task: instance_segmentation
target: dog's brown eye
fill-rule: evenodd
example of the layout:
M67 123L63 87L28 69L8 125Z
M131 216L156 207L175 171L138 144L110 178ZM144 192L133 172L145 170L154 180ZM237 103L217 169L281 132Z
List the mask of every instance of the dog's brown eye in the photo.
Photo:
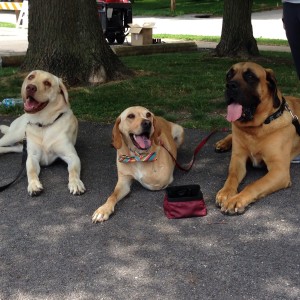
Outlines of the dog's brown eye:
M34 79L34 75L30 75L28 78L28 80L30 80Z
M250 83L258 81L258 79L254 73L253 73L250 70L246 71L243 75L243 76L245 80L246 81Z
M147 118L150 118L151 117L151 113L149 112L147 112L146 115Z
M129 114L127 117L127 118L132 119L136 118L135 117L135 115L133 114Z
M48 87L51 87L51 83L50 82L46 80L45 82L44 80L44 85Z

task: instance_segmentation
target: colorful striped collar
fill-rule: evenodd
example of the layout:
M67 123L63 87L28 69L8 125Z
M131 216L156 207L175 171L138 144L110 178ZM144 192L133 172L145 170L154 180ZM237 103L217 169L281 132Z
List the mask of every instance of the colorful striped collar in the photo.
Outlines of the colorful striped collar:
M134 155L130 156L124 155L120 155L118 159L119 162L125 163L142 162L151 162L157 160L156 153L157 152L152 152L139 154L139 153L135 151L130 151L134 153Z

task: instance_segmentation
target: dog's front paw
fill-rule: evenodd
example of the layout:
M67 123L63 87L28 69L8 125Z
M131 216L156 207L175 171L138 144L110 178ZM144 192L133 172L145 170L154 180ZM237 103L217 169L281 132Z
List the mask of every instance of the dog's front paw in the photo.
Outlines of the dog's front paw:
M83 194L86 190L84 185L82 181L79 179L73 179L69 181L68 187L71 194L75 195L79 195Z
M216 203L221 209L223 213L232 215L233 214L241 214L244 212L246 205L246 200L245 202L241 195L236 193L238 192L234 189L226 188L222 188L217 194L216 199Z
M216 205L220 207L222 207L223 204L235 195L237 194L237 191L234 189L226 188L224 187L217 193L216 198Z
M43 187L40 181L38 180L31 180L28 185L28 192L30 196L36 196L40 194L43 190Z
M247 200L246 202L240 194L238 194L234 196L230 198L229 198L221 203L221 211L226 214L232 215L237 214L241 214L245 212L245 208L247 207Z
M230 150L231 150L232 144L231 135L228 135L228 136L218 141L215 145L215 151L219 153L226 152Z
M109 217L113 212L114 210L109 205L105 204L101 206L93 213L92 220L93 223L102 222L103 222L109 219Z

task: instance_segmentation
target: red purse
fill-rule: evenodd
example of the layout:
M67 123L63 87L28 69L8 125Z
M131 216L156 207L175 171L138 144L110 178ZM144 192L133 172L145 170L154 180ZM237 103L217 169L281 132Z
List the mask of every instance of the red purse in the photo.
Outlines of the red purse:
M201 190L199 185L187 185L183 186L175 186L166 188L166 192L163 205L165 215L170 219L182 218L197 217L205 216L207 213L206 207Z

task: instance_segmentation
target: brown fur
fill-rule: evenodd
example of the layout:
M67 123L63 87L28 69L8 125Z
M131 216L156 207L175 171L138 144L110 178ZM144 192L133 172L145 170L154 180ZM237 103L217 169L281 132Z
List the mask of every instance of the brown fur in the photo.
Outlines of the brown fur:
M290 172L290 161L300 153L300 139L292 122L292 115L285 109L283 114L268 124L264 124L264 121L277 110L283 100L282 95L278 88L276 79L272 70L264 68L254 63L247 62L234 65L231 70L235 73L232 79L238 83L242 93L245 93L250 87L243 77L244 73L250 70L255 74L259 81L252 93L259 95L260 103L256 109L253 120L244 122L238 120L232 123L232 134L217 142L216 146L216 150L221 151L229 150L232 146L232 152L228 176L223 188L216 194L216 203L220 206L222 211L229 214L242 213L249 204L263 197L280 189L289 187L291 185ZM245 187L241 192L238 192L238 186L246 174L246 162L249 158L256 167L263 162L266 166L268 171L266 175ZM288 95L285 99L294 115L300 116L300 99Z
M112 131L112 144L117 151L117 158L121 155L133 155L132 151L149 152L157 152L157 160L152 162L141 162L125 163L117 161L118 177L118 181L114 191L103 205L98 208L94 213L92 218L93 222L102 222L108 219L113 212L114 208L118 201L125 197L130 191L131 184L133 180L137 180L146 188L152 190L159 190L164 188L173 181L173 177L174 163L171 157L167 151L160 146L162 142L175 158L177 154L177 148L182 144L184 131L182 127L166 120L160 117L154 116L148 109L138 106L126 108L116 120L115 124ZM141 124L144 120L151 121L151 129L150 133L151 147L146 151L142 151L137 149L130 138L129 134L140 134L142 130ZM134 115L134 118L129 118L130 115Z

